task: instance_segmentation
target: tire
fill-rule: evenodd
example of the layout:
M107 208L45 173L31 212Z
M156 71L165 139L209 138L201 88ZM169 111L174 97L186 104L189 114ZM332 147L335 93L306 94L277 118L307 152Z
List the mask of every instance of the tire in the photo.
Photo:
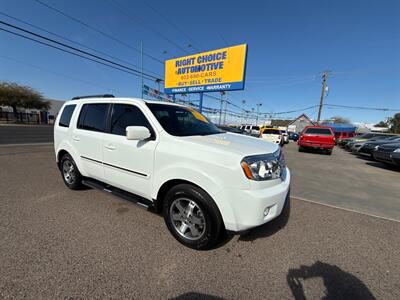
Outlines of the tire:
M327 155L331 155L333 151L333 149L327 149L326 152Z
M298 152L304 152L304 148L301 146L298 147Z
M60 163L60 169L61 175L65 185L69 188L73 190L78 190L82 188L82 176L79 171L74 161L70 155L66 154L61 158Z
M165 222L169 230L176 240L188 247L199 250L204 250L212 248L218 240L223 224L218 208L210 196L200 188L189 184L180 184L175 186L167 193L163 202L163 214Z

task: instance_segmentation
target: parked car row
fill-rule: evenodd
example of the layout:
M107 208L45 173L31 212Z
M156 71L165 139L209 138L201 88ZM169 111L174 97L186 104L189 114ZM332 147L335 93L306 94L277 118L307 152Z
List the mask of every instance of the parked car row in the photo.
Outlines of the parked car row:
M355 154L359 156L366 156L378 161L388 164L393 165L400 166L400 135L391 134L373 133L367 133L348 140L344 143L340 144L344 149Z

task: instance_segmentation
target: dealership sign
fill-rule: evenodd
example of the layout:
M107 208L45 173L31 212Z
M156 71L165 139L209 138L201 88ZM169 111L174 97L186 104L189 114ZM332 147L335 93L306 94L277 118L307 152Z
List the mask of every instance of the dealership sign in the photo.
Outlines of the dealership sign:
M165 84L164 91L169 94L184 93L197 93L236 90L240 90L244 89L245 74L247 51L247 45L243 44L235 46L183 57L173 59L165 61Z

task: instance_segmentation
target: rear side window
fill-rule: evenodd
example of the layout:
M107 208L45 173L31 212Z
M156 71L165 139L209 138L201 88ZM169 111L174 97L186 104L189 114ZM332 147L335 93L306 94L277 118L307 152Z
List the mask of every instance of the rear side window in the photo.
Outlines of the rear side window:
M325 128L308 128L305 133L308 134L325 135L332 135L331 131L329 129Z
M59 121L59 126L64 127L69 127L71 119L72 116L75 109L76 105L66 105L63 110L62 114Z
M101 132L105 132L105 121L107 113L108 107L108 103L99 103L95 104L84 104L81 110L78 123L78 128L81 129Z
M278 135L282 133L278 130L274 129L264 129L263 132L263 134L271 134Z
M142 112L139 108L133 105L123 104L115 104L113 107L112 117L111 118L110 133L113 134L126 136L126 127L131 126L143 126L147 128L152 131L148 121Z

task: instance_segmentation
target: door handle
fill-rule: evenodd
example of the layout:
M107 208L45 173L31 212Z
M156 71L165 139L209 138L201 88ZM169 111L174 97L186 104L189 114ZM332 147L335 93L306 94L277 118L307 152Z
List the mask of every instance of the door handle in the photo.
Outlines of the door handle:
M79 137L78 136L74 136L71 138L75 141L80 141Z
M104 147L110 150L115 150L116 148L113 144L109 144Z

